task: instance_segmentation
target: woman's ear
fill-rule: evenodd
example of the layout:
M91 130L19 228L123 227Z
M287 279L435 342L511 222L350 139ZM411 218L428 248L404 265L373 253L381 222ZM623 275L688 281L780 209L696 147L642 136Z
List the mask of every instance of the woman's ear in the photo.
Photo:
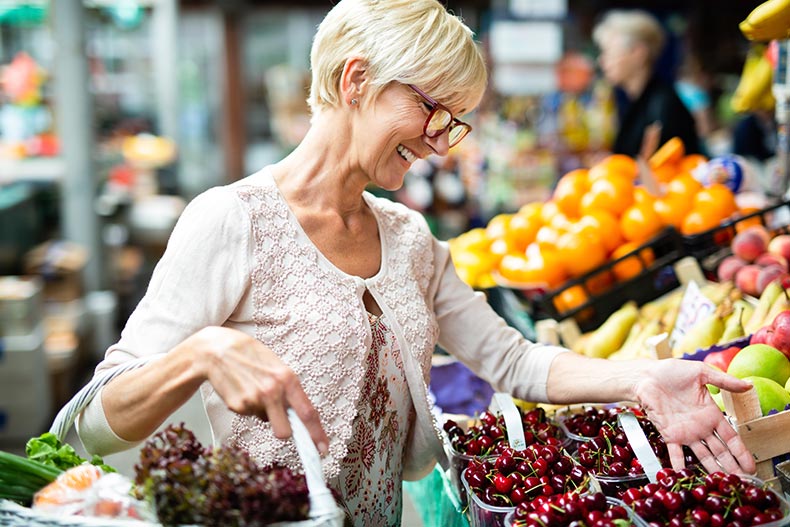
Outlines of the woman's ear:
M340 83L340 90L342 99L346 105L352 105L352 100L359 101L363 95L368 82L367 66L365 61L359 57L350 57L345 63L341 74Z

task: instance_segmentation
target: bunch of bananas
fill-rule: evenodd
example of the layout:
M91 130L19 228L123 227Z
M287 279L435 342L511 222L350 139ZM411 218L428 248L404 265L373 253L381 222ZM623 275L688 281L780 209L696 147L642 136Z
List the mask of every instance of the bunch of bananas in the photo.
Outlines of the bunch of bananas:
M757 41L766 41L790 38L790 0L769 0L757 6L746 18L746 19L739 24L739 28L745 37L750 40Z
M742 113L760 110L772 111L775 105L775 100L772 92L773 68L765 53L765 46L761 44L756 44L751 46L746 58L740 79L731 100L731 107L735 112Z

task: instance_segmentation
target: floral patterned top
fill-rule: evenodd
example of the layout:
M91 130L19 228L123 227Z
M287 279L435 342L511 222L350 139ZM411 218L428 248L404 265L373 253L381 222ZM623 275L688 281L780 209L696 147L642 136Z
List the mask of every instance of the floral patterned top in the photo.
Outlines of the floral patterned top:
M329 482L331 488L338 492L351 524L357 526L397 526L401 525L403 458L407 440L408 430L414 419L414 410L404 372L404 366L395 335L382 318L367 314L371 324L372 344L366 360L364 381L362 391L365 395L358 400L357 415L353 422L353 438L348 447L348 452L341 464L340 474Z

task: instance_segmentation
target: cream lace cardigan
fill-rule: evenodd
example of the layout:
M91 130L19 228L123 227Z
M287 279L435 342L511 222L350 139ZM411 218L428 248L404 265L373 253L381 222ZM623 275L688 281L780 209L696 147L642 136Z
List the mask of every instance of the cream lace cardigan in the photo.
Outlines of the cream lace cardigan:
M410 431L403 477L414 480L425 475L442 455L439 432L427 394L432 354L437 342L494 387L526 400L545 401L547 372L554 357L565 349L530 343L495 314L482 295L471 290L456 276L446 244L433 238L422 216L402 205L364 193L364 198L378 221L382 259L379 273L368 279L347 275L326 259L310 241L280 193L268 169L263 170L231 185L210 189L192 201L179 219L143 299L130 317L118 343L109 348L97 372L142 355L164 353L194 332L208 325L222 325L244 331L270 346L299 375L305 390L319 412L330 442L323 469L328 478L336 475L349 443L362 381L364 358L371 345L371 332L362 298L366 288L372 294L397 336L417 418ZM261 463L278 462L299 466L291 441L276 440L268 423L231 412L207 382L200 389L215 444L230 442L246 449ZM115 435L106 422L99 394L83 413L77 425L80 436L88 452L106 454L134 446Z

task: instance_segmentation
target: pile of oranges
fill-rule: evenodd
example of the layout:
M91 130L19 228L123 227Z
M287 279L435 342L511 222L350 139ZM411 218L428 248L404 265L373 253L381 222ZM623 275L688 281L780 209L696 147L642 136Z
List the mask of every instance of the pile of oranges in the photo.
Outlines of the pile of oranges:
M639 184L647 169L631 157L620 154L610 155L588 169L576 169L561 176L549 201L528 203L515 213L496 215L485 228L472 229L449 242L455 265L461 278L474 287L483 288L503 283L536 287L549 290L559 287L567 280L584 274L638 249L667 226L673 226L684 235L692 235L715 227L738 211L734 194L726 185L715 183L704 187L690 172L708 159L700 155L685 155L682 142L674 138L661 147L646 163L655 179L652 186ZM587 299L587 292L602 292L614 282L631 279L652 263L655 257L650 248L645 247L634 255L616 264L610 273L595 274L585 287L569 287L554 299L560 312L579 305Z

